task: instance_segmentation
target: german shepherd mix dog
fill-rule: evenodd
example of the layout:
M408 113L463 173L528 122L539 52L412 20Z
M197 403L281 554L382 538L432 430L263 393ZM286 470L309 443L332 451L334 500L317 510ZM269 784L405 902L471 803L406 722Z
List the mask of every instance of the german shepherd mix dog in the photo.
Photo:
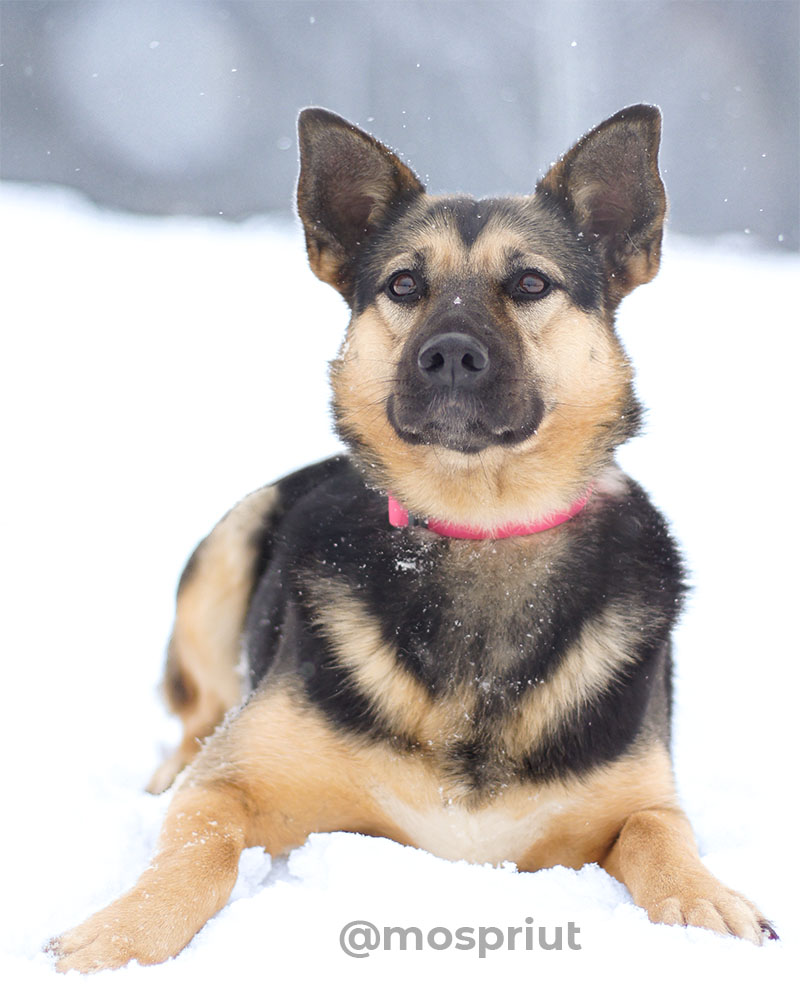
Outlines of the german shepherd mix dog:
M671 635L683 596L681 562L665 523L642 489L615 465L614 450L640 428L631 367L614 331L614 313L623 296L658 272L666 200L657 165L661 115L654 107L634 106L601 123L556 163L529 196L484 200L428 196L415 174L381 143L328 111L312 108L301 113L298 203L312 271L342 294L353 311L344 346L331 366L335 420L349 453L301 470L243 499L197 548L181 578L165 683L168 700L186 728L181 748L153 777L151 791L163 791L188 764L173 796L154 861L128 893L52 943L60 970L88 971L164 960L178 953L229 898L242 849L259 844L276 855L302 844L315 831L357 831L477 863L512 861L523 871L598 863L622 882L654 922L700 926L757 942L776 933L753 904L721 883L702 865L688 820L677 803L670 761Z

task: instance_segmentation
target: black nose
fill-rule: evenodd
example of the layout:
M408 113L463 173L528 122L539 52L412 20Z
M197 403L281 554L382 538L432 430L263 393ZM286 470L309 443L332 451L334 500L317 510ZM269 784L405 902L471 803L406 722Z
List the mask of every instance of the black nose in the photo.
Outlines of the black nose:
M485 375L489 367L489 358L488 349L476 338L468 334L453 332L436 335L425 342L418 355L418 366L425 379L434 385L452 388L461 388L474 384Z

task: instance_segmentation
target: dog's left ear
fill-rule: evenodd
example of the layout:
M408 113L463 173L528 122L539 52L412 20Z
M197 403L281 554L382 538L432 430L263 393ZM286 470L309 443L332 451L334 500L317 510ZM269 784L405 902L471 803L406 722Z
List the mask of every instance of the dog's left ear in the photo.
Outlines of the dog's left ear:
M603 254L610 305L613 309L632 288L652 279L658 271L666 203L665 190L658 171L658 154L662 116L657 108L645 104L624 109L602 123L586 135L555 164L537 186L537 194L555 202L569 216L590 251Z
M424 187L414 173L386 147L371 136L335 114L321 108L308 108L301 112L298 123L301 166L297 195L298 212L304 226L310 266L317 276L337 288L348 301L352 299L356 257L361 246L392 211L400 209L424 192Z

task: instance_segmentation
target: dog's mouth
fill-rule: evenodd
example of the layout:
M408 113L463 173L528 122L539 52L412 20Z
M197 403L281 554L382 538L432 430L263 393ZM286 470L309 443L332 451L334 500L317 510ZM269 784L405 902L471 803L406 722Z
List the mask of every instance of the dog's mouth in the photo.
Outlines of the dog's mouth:
M465 454L473 454L493 446L510 447L528 439L536 433L544 415L544 404L537 396L529 398L523 406L508 398L498 408L487 406L487 401L471 393L452 391L444 391L424 400L399 393L391 395L387 402L387 419L402 441L415 445L439 446Z
M474 323L469 328L459 316L459 327L447 316L439 320L438 328L431 332L430 324L408 341L398 364L394 388L386 403L388 421L400 439L412 445L441 447L464 454L473 454L491 447L512 447L534 435L544 416L544 403L531 378L525 375L520 351L513 348L513 337L500 337L486 324Z

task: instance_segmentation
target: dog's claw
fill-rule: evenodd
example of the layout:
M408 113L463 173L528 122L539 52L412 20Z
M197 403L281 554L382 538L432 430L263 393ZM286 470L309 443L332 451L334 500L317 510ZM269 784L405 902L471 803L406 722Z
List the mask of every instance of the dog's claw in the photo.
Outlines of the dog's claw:
M51 937L45 944L42 949L44 953L53 955L57 957L60 956L60 941L58 937Z
M764 919L759 922L759 924L762 934L766 936L768 940L780 940L779 936L770 922Z

